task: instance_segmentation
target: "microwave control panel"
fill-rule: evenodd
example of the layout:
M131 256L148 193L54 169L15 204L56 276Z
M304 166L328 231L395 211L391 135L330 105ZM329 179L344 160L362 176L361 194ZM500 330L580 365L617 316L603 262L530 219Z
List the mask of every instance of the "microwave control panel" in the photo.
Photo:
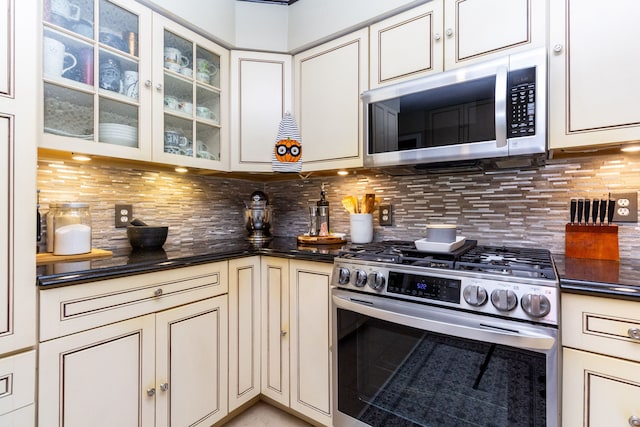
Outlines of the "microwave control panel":
M535 74L536 70L535 67L524 69L509 72L508 79L508 86L507 103L508 107L507 118L507 137L510 138L531 136L535 135Z

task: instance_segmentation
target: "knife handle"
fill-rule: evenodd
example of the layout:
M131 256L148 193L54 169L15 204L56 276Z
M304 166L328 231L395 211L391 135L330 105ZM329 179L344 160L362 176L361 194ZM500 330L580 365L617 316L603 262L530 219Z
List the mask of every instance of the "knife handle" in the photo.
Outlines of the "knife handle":
M603 199L602 199L600 201L600 225L604 225L605 218L607 207L607 200Z
M613 218L615 211L616 200L609 200L608 205L608 225L611 225L613 220Z
M584 199L580 198L579 200L578 198L577 211L577 220L579 225L581 224L582 220L583 213L584 209Z
M592 221L593 225L595 225L598 218L599 208L599 199L595 199L593 200L592 217Z
M584 211L585 225L588 225L590 217L591 209L590 203L590 199L585 199L584 204Z
M576 211L577 203L577 199L571 199L570 204L570 216L571 224L574 224L575 222Z

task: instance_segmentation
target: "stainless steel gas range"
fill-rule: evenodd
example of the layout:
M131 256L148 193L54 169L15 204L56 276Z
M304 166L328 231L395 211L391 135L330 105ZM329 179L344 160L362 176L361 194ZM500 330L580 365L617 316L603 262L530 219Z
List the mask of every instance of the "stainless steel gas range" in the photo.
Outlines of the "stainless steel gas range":
M429 253L418 251L412 242L384 242L348 247L335 258L332 294L334 329L334 426L345 426L557 426L559 421L558 354L558 282L552 257L547 250L476 245L476 241L466 241L462 247L450 253Z

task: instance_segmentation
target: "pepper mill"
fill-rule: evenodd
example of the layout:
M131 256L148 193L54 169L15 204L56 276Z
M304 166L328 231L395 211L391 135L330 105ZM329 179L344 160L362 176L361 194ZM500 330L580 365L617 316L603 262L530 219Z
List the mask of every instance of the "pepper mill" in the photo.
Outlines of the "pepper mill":
M321 186L321 193L320 191L321 199L317 202L318 212L318 236L325 237L329 235L330 226L329 211L329 202L326 200L325 185L324 182Z

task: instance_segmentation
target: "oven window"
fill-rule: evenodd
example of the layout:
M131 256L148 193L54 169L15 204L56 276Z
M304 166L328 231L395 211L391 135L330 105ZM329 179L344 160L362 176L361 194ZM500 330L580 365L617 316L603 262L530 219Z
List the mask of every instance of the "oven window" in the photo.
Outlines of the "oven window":
M499 345L432 333L376 319L337 308L338 330L338 411L372 426L546 426L546 356L540 353Z

